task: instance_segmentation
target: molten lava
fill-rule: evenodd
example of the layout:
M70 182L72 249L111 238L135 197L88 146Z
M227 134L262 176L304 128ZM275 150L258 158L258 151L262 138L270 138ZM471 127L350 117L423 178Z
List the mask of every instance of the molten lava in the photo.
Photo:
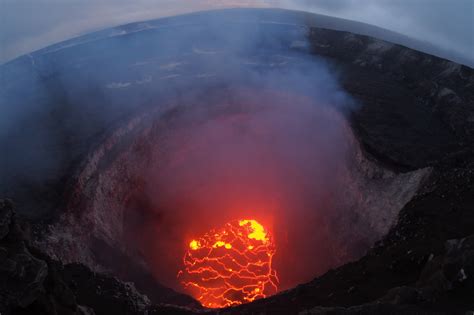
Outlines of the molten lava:
M278 278L276 272L272 267L272 260L276 250L271 236L260 223L255 220L238 220L226 224L223 228L211 230L203 236L190 242L186 253L183 258L184 266L183 270L179 271L178 276L185 288L204 306L212 308L220 308L249 302L277 293Z

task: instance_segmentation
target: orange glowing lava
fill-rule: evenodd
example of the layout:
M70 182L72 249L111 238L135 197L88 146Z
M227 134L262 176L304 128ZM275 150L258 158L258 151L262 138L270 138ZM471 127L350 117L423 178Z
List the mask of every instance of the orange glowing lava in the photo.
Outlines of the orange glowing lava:
M202 237L191 240L183 259L184 268L178 272L178 276L187 291L205 306L212 308L220 308L249 302L277 293L278 278L276 272L272 267L272 260L275 253L275 245L271 236L260 223L255 220L238 220L226 224L223 228L211 230Z

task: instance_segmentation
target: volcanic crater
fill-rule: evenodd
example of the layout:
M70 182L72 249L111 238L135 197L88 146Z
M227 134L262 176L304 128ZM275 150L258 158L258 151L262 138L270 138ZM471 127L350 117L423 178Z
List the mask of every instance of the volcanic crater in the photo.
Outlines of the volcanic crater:
M122 262L109 258L110 250L118 251L147 266L160 283L179 291L184 289L176 276L183 266L182 257L192 237L232 220L254 218L270 227L275 237L276 253L273 262L280 278L279 289L287 289L361 256L370 247L384 236L395 222L399 211L412 197L430 172L429 168L400 174L380 165L363 151L342 114L330 107L315 107L308 98L276 92L240 88L219 93L216 97L205 97L206 104L187 104L183 107L175 106L168 113L143 113L112 133L90 155L75 179L67 209L53 229L44 246L50 254L66 262L81 262L98 271L110 268L119 269Z
M98 282L95 272L134 283L138 302L121 310L126 313L140 313L149 310L181 313L203 312L202 307L241 306L223 310L230 313L322 311L318 306L354 306L380 299L391 287L414 285L432 253L444 255L440 244L449 239L467 237L474 221L470 215L462 227L403 238L404 231L416 230L414 222L403 220L417 209L424 209L423 200L453 193L448 189L455 173L465 185L456 191L462 198L451 197L457 208L467 212L472 203L472 167L474 76L472 69L398 45L362 35L327 29L338 20L300 13L275 10L234 10L203 13L128 25L70 40L2 65L2 96L14 105L35 107L36 117L9 117L27 123L28 128L16 128L8 138L12 154L2 172L1 193L19 200L19 215L32 224L31 248L47 254L36 254L70 286L78 303L96 310L107 310L111 302L84 293ZM198 290L191 288L181 275L190 272L194 251L204 248L208 257L197 276ZM396 266L387 271L379 271L389 258L404 251L399 261L406 262L411 274L396 280ZM267 247L263 257L255 255L258 268L247 274L252 249ZM370 288L372 282L357 278L379 273L385 282ZM226 234L243 232L247 252ZM29 153L50 163L34 165L19 157ZM261 275L271 275L272 290L260 285ZM19 308L46 308L40 298ZM426 216L437 223L444 221L444 211ZM203 293L219 286L219 299ZM396 308L398 304L381 300L380 305ZM367 309L377 312L376 306L365 304ZM114 290L125 290L119 281ZM215 28L225 21L226 29ZM6 80L17 75L15 83ZM342 272L343 280L333 275Z

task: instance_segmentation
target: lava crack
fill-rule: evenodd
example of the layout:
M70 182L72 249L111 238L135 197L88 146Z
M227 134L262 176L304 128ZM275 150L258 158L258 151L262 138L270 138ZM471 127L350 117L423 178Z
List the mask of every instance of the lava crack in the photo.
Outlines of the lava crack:
M254 220L235 220L226 224L223 228L211 230L202 237L191 240L183 259L184 267L178 273L178 277L186 290L206 307L219 308L250 302L276 293L279 280L276 271L272 267L272 260L276 250L272 237L261 224Z

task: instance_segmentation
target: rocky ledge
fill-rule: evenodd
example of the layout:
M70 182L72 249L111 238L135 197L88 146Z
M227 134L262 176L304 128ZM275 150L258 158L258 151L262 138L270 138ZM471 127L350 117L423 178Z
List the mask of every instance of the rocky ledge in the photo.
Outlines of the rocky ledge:
M153 305L147 296L137 291L134 284L126 283L108 275L95 273L83 265L77 264L69 264L65 265L53 260L32 245L30 238L30 229L28 224L17 217L13 208L13 203L9 200L0 200L0 314L59 314L63 315L120 314L153 314L157 313L174 314L183 314L190 313L185 308L165 305Z

